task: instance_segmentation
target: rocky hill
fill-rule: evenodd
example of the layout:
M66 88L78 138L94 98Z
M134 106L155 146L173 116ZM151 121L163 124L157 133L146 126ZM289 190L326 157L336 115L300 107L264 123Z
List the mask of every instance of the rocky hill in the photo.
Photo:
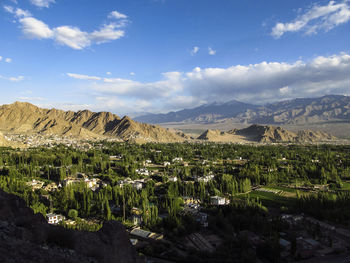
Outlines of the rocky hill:
M196 139L201 140L205 140L215 142L235 142L233 143L242 142L240 143L247 142L270 143L291 142L301 143L316 142L322 142L333 141L337 139L337 138L333 136L326 133L320 132L316 132L308 130L307 131L303 130L296 133L287 130L280 127L261 125L257 125L255 124L243 129L238 129L232 130L225 132L217 130L207 130Z
M197 139L200 140L204 140L212 142L229 142L236 143L245 141L247 139L243 136L241 136L236 134L232 131L226 132L218 130L206 130L205 132L200 135Z
M142 262L129 241L129 237L123 225L114 221L112 222L106 222L100 230L96 232L89 232L69 230L62 227L49 225L41 214L34 215L31 209L26 206L24 201L16 196L7 194L0 189L0 262L4 263L17 262L50 262L54 263L63 262L71 263L112 262Z
M179 122L200 123L230 122L237 123L243 123L254 124L252 123L281 125L286 124L307 124L325 122L350 122L350 96L329 95L318 98L307 98L288 100L265 105L263 106L248 104L236 101L224 103L217 103L205 105L191 109L187 109L176 112L171 112L167 114L157 114L141 116L136 118L139 121L153 123Z
M97 113L86 110L76 112L53 109L43 109L28 103L16 102L12 104L0 106L0 130L9 133L30 134L34 133L51 134L74 137L82 139L102 138L111 137L121 139L125 141L144 142L179 142L186 139L178 135L175 131L152 125L138 123L126 116L122 118L109 112L99 112Z

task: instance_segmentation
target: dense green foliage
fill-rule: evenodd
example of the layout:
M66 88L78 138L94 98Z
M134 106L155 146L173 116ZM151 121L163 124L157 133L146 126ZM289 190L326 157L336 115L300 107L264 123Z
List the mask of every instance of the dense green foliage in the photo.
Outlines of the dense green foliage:
M232 234L247 229L260 233L268 238L270 246L262 249L272 250L267 259L275 261L274 257L278 257L278 249L275 245L281 223L278 216L272 217L268 214L270 207L280 212L287 211L291 213L303 212L320 219L325 219L344 224L350 220L350 210L348 205L350 200L349 186L350 174L350 147L326 145L316 146L284 145L274 146L247 146L227 144L146 144L142 145L122 143L99 142L94 145L90 151L80 151L70 147L58 146L51 148L36 148L24 150L0 149L0 188L10 193L14 193L22 197L33 211L45 215L50 212L60 213L75 221L74 225L66 225L66 227L93 231L98 230L103 220L118 220L128 226L132 225L133 208L139 209L142 219L143 228L165 233L169 239L178 236L183 236L199 230L202 226L189 214L184 212L184 197L191 197L199 200L203 211L209 215L209 229L225 237L224 245L216 251L216 256L224 261L227 246L232 246ZM77 178L82 175L99 181L98 187L94 190L86 184L83 178L73 183L67 183L67 179ZM212 206L210 196L221 196L230 200L230 205L221 207ZM127 177L131 180L144 179L142 189L137 189L131 184L121 184ZM151 175L140 175L136 169L145 168L145 160L150 160L152 165L146 166ZM34 190L29 183L33 180L43 182L43 187ZM57 189L52 190L44 187L52 184L57 185ZM245 251L241 256L249 258L249 251ZM256 191L257 187L265 187L265 191ZM179 162L172 160L178 157L184 158ZM177 181L167 181L171 177L176 177ZM164 166L164 162L172 163Z

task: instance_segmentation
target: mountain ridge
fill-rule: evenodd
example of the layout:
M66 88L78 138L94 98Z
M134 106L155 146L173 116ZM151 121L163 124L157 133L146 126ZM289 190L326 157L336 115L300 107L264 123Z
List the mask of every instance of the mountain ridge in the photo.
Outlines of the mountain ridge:
M234 100L223 103L219 103L215 102L210 104L206 104L190 109L186 109L174 112L174 111L170 112L166 114L152 114L141 116L136 117L135 120L142 122L151 123L174 122L187 120L188 121L208 122L212 121L217 118L225 118L229 117L233 113L238 113L242 111L242 109L254 109L258 107L258 106L251 104L241 102Z
M327 95L322 97L312 98L299 98L290 100L286 100L268 104L261 106L235 101L234 105L229 107L231 102L202 105L192 109L186 109L176 112L172 112L165 114L156 114L141 116L134 118L138 121L142 122L144 121L157 124L170 122L197 123L234 122L234 123L284 125L285 124L302 124L315 123L329 121L346 121L350 122L350 97L341 95ZM176 115L178 118L171 118Z
M163 128L159 126L139 123L126 116L122 118L115 114L108 112L94 112L87 110L75 111L66 111L55 109L46 109L40 108L32 104L25 102L15 102L15 103L0 106L0 130L4 132L11 133L31 134L35 133L44 134L53 134L63 136L85 138L83 139L102 138L110 138L108 137L118 138L125 141L129 141L141 143L146 142L180 142L186 139L178 135L175 131Z

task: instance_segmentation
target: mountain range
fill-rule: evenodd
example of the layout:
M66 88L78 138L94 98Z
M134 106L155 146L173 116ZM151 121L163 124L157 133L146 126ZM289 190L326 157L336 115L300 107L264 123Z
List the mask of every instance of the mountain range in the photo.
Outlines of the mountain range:
M152 123L156 124L173 122L194 123L210 123L228 121L236 123L255 124L270 124L274 125L297 124L303 124L324 122L333 121L339 121L350 122L350 97L339 95L329 95L317 98L304 98L289 100L268 104L262 106L244 103L236 100L224 103L217 103L207 104L191 109L185 109L180 111L163 114L152 114L136 117L135 120L142 122Z

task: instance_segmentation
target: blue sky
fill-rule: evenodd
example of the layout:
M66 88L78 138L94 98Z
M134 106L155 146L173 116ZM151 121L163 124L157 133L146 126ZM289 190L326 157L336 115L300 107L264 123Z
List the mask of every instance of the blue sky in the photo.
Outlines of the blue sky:
M299 97L313 97L328 94L350 94L350 1L244 0L126 0L120 1L98 0L0 0L0 74L1 104L11 103L17 100L30 102L43 107L78 110L111 111L120 115L144 112L164 112L194 107L206 103L234 100L261 104L274 101Z

